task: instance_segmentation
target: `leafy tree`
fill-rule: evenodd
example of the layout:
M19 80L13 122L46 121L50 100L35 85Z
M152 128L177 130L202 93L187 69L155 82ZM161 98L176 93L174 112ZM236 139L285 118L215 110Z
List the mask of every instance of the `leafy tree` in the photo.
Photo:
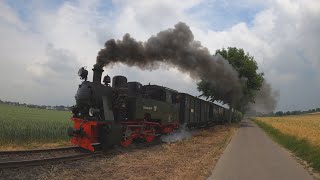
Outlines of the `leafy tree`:
M222 50L218 49L215 53L215 55L219 54L223 56L233 67L237 71L239 75L239 80L246 82L242 84L242 91L243 95L241 99L237 100L236 102L232 102L233 97L229 97L225 103L228 103L231 107L239 110L243 112L245 111L248 104L250 102L254 103L254 99L256 92L260 90L261 87L264 80L263 73L257 73L258 66L253 56L252 57L249 53L245 53L243 49L234 47L228 47L227 49L223 48ZM219 95L218 87L210 85L210 83L202 79L198 84L198 90L203 94L201 95L205 97L212 101L218 99L222 100Z
M290 113L293 115L297 115L301 114L301 112L297 110L293 111Z
M283 116L285 114L281 111L279 111L274 114L277 116Z

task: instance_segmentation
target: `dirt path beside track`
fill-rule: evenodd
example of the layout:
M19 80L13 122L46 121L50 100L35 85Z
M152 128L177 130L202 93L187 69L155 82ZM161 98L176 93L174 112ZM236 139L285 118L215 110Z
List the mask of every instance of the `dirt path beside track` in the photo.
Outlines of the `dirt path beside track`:
M213 172L213 175L208 179L221 180L257 180L255 179L264 180L281 180L285 179L296 180L309 180L313 179L311 175L292 157L288 151L282 148L274 142L255 124L249 120L244 120L241 124L239 129L230 142L225 151L219 160Z

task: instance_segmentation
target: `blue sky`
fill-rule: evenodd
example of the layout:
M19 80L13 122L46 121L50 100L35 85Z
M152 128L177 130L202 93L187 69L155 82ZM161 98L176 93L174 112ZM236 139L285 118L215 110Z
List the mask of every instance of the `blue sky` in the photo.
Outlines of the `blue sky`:
M135 38L142 41L162 30L172 27L180 21L187 23L193 32L195 39L199 41L213 53L216 49L232 46L241 47L255 57L261 71L265 71L265 77L275 90L280 94L277 109L282 110L304 109L320 107L320 98L317 93L320 89L319 81L320 55L320 41L318 33L320 29L320 1L308 0L268 0L264 1L248 0L186 0L182 2L177 0L141 0L137 1L127 0L102 1L98 0L90 1L81 0L63 1L42 1L38 0L28 1L6 1L0 1L0 50L0 81L8 84L0 89L0 99L13 100L30 103L55 105L62 104L71 106L74 102L74 94L79 81L76 75L77 69L81 66L93 67L98 50L102 48L105 41L111 38L120 39L125 33L129 33ZM197 95L195 81L186 75L179 72L175 69L162 68L155 71L142 71L136 68L131 68L121 65L117 65L104 71L112 76L120 74L128 76L131 80L164 85L182 91ZM54 68L58 66L66 67L60 69Z
M198 5L188 10L187 13L195 14L198 18L202 19L206 19L208 27L213 30L220 31L231 27L239 22L244 22L251 26L254 18L256 14L260 11L264 9L264 5L259 3L248 5L245 0L239 1L233 0L229 1L219 0L213 0L209 1L204 1Z
M205 22L207 28L218 31L231 27L239 22L244 22L250 26L252 25L252 22L255 16L259 11L263 10L264 6L262 3L254 3L251 7L246 0L237 1L233 0L229 1L219 0L210 0L208 1L200 1L197 5L186 10L186 13L191 15L198 19L207 19ZM5 0L5 3L11 7L17 14L22 21L28 22L32 22L32 15L34 8L40 8L47 11L56 11L67 2L75 5L79 2L75 0L63 1L65 0L41 1L27 1L29 0L15 1ZM115 3L110 0L105 0L107 1L102 1L95 7L96 13L103 15L113 13L111 14L116 14L119 9Z

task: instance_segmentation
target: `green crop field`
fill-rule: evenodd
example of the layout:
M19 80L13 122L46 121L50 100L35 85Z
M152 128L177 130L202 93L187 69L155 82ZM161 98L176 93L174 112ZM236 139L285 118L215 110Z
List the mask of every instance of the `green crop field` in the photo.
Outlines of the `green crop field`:
M7 105L3 104L0 104L0 146L13 145L19 145L23 146L29 143L53 143L57 142L66 141L70 138L67 135L67 128L71 125L71 121L69 120L71 116L71 112L65 111L49 110Z

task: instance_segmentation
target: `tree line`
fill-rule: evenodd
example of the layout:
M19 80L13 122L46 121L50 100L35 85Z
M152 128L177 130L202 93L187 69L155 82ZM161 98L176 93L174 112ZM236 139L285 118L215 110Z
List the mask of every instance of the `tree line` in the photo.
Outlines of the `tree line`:
M278 111L272 114L274 116L281 116L296 115L304 114L313 113L320 112L320 108L314 108L316 109L311 109L302 111L302 110L286 111L287 112L283 111Z
M8 101L4 101L0 99L0 104L5 104L15 106L19 106L31 108L43 109L56 110L69 111L71 110L70 107L61 105L52 106L46 105L41 105L29 104L17 102Z

